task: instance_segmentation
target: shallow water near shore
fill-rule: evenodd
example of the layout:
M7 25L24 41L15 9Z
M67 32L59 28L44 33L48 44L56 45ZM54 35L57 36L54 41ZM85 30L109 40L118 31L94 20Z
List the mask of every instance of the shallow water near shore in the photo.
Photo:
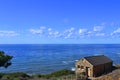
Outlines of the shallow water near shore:
M13 56L14 58L12 60L12 65L6 69L4 68L0 68L0 72L10 73L13 72L22 72L30 74L38 74L43 73L41 74L46 74L63 69L67 69L74 70L74 66L76 61L83 57L88 56L101 55L105 55L112 59L114 62L114 64L119 64L120 62L120 44L3 44L1 45L0 46L0 50L5 51L5 53L6 53Z

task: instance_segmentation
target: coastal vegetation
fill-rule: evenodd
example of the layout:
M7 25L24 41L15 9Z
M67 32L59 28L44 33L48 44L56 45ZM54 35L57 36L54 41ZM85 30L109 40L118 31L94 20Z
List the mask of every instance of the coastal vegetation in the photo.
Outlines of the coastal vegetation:
M5 67L6 68L12 64L11 61L11 60L13 57L14 56L6 55L4 51L0 51L0 67Z
M27 74L21 72L13 73L8 73L4 74L6 73L1 73L0 76L0 80L40 80L38 79L43 80L56 80L60 78L66 78L67 75L67 78L71 78L71 76L74 76L74 80L75 79L75 75L74 71L69 70L65 69L62 70L58 71L48 74L39 74L31 75L31 76Z
M63 69L63 70L58 71L48 74L41 74L29 75L25 73L20 72L12 73L5 73L7 74L3 73L0 73L0 80L76 80L75 72L70 70ZM120 68L118 68L114 70L110 73L103 75L99 77L93 78L93 80L118 80L120 77ZM79 80L83 79L81 80L86 80L86 77L84 75L80 75L81 78L77 79Z

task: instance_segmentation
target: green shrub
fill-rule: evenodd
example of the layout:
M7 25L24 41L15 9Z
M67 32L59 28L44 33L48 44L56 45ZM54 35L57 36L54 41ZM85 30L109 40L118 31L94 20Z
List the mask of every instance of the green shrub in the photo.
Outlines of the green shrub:
M10 61L13 57L13 56L6 55L5 52L1 51L0 52L0 67L5 67L6 68L12 64Z
M23 78L21 79L26 78L30 78L30 76L24 73L18 72L17 73L13 73L3 74L1 72L0 76L1 74L1 77L0 79L4 80L2 79L7 80L22 80L19 78Z
M2 76L6 75L4 73L0 73L0 78L2 78Z
M32 77L34 78L35 77L48 79L58 77L64 76L72 74L75 74L75 72L70 70L64 69L63 70L57 71L50 74L43 74L45 75L41 74L33 75Z
M54 77L57 77L65 75L74 74L75 74L75 72L70 70L64 69L56 72L51 73L50 75Z
M21 72L16 72L18 73L10 73L9 75L13 77L30 77L30 76L26 74Z
M2 73L0 75L1 79L10 80L21 80L26 79L27 80L31 78L35 79L34 78L46 79L50 80L48 79L55 79L59 77L66 76L70 77L67 75L72 75L70 74L74 75L75 74L74 71L63 69L64 70L57 71L50 74L39 74L31 76L30 76L26 74L21 72L11 73L6 74Z

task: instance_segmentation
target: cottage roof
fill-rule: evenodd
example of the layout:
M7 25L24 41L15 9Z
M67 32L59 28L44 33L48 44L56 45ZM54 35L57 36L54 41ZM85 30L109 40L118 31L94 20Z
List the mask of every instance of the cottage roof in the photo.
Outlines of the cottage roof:
M100 56L95 56L83 57L94 66L101 64L103 64L108 63L113 61L107 57L103 55L98 55Z

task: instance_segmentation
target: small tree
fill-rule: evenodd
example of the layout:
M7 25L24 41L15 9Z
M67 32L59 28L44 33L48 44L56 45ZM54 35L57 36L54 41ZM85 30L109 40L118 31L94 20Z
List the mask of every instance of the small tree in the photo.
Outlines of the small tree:
M5 67L6 68L12 64L11 61L11 59L14 57L12 56L7 55L2 51L0 51L0 67Z

